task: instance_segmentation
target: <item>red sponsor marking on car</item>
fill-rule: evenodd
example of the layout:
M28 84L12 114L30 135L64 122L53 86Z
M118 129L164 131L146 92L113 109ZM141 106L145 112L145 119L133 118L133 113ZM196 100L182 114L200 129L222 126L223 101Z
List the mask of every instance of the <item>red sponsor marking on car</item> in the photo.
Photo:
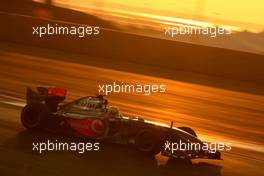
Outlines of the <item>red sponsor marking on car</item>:
M66 120L69 125L78 133L81 135L89 137L94 137L102 135L105 130L105 126L103 122L99 119L94 118L91 118L87 119L68 119Z

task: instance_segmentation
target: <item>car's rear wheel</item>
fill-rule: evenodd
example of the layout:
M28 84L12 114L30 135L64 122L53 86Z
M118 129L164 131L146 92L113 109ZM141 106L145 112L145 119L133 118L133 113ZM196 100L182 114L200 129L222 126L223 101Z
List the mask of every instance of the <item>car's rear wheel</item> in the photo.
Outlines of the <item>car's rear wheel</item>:
M161 135L158 134L160 133L154 130L141 130L137 135L135 140L135 144L138 150L145 153L153 155L155 155L161 152L163 144L162 141Z
M197 137L197 135L194 130L188 127L177 127L180 129L196 137Z
M24 107L21 113L21 121L24 127L28 129L37 129L41 127L43 123L43 116L42 118L41 114L45 108L45 106L41 104L37 103L33 104L29 104Z

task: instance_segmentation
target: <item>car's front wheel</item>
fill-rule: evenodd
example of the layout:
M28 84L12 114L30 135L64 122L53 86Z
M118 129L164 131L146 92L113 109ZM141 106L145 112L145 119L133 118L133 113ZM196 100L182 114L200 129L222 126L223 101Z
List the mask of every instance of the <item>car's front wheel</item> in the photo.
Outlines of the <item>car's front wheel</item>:
M149 130L145 129L140 131L139 132L136 137L135 142L137 149L142 152L153 155L155 155L161 152L162 148L163 145L161 136L157 134L160 134L154 130Z

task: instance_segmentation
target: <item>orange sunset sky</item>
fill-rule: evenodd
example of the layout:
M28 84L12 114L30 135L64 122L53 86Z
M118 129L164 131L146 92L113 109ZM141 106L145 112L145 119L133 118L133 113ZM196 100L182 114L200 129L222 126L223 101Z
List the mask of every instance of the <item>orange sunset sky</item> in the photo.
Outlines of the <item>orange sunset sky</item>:
M208 22L219 25L224 25L233 26L241 30L248 30L252 32L260 32L264 31L264 1L262 0L192 0L132 0L62 0L54 0L55 4L62 6L71 8L80 9L84 11L91 9L98 9L107 11L131 13L132 14L138 13L142 14L147 17L153 17L154 14L158 17L168 17L188 19L197 21L201 21Z

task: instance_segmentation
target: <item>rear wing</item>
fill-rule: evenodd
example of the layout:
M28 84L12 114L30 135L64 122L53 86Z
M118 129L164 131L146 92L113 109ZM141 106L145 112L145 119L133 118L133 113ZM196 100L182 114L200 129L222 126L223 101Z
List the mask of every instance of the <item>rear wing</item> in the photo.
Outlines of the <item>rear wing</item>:
M52 111L56 111L59 103L63 101L66 98L67 90L63 88L56 87L42 86L38 86L40 87L32 88L27 88L26 93L26 98L27 104L40 103L45 103L48 108Z

